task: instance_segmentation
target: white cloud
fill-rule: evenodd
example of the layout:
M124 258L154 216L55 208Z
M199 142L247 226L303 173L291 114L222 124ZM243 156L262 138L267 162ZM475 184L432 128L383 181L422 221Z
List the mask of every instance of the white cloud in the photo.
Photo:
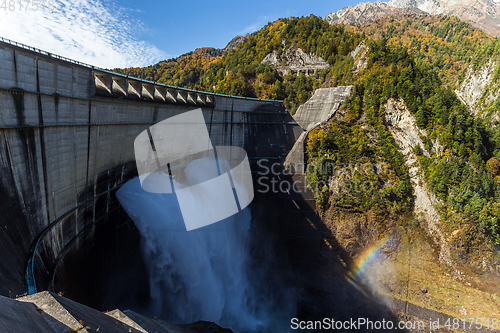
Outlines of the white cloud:
M246 28L239 32L237 33L242 35L248 33L252 33L260 29L266 24L269 22L270 18L270 16L260 16L255 22L248 26Z
M66 57L100 67L108 68L146 66L167 58L169 56L154 46L135 37L145 30L140 22L127 14L132 11L114 4L104 4L99 0L54 0L54 12L42 11L39 7L38 11L34 11L31 3L27 10L19 11L19 3L17 2L14 10L0 8L0 36ZM27 2L23 0L23 7L26 7Z

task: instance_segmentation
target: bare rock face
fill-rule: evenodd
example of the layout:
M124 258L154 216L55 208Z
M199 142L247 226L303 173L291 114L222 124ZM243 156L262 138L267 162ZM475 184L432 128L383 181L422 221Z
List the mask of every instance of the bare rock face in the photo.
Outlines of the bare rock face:
M266 55L262 62L270 64L274 66L283 74L285 74L290 71L295 72L303 72L307 74L314 71L330 67L325 60L313 53L309 54L306 53L301 49L293 45L279 55L276 50Z
M299 47L292 46L285 52L284 56L280 57L277 55L276 50L269 54L264 58L263 62L268 62L273 65L278 66L282 64L288 66L299 66L319 64L326 64L326 62L320 57L314 54L308 54L303 51Z
M415 200L414 213L417 217L425 222L427 231L437 245L441 246L439 256L440 260L450 266L452 265L450 250L444 233L441 227L441 218L434 206L437 202L437 200L428 189L422 174L420 163L413 149L416 145L420 145L424 151L425 156L429 156L429 154L425 149L420 136L427 134L418 128L414 117L405 105L403 101L390 99L385 106L385 119L388 125L388 128L394 138L405 158L405 163L409 169L409 173L414 192Z
M387 15L414 14L425 14L436 15L443 14L456 16L465 21L469 22L476 27L484 30L488 33L494 36L500 36L500 4L494 0L391 0L387 2L377 1L373 3L361 3L357 5L344 8L336 12L328 14L325 18L330 24L349 24L356 25L363 24L375 21Z
M426 151L425 146L421 138L421 134L427 136L426 132L418 127L414 117L406 107L403 101L398 101L390 99L387 104L386 109L385 118L390 127L391 132L402 149L412 149L418 145L422 148L425 156L430 157L429 152Z
M363 41L351 52L351 56L354 60L354 67L352 71L357 72L361 71L365 69L368 63L367 54L369 50L369 48L365 43L365 41Z
M497 64L492 58L490 61L478 70L474 71L471 65L467 71L465 79L459 87L455 91L456 95L461 99L463 103L467 105L471 113L475 115L480 114L483 109L489 106L494 102L495 102L500 95L499 87L492 86L493 84L493 75ZM497 120L498 122L498 115L496 115Z
M293 117L305 131L309 131L316 127L321 123L327 122L335 113L348 96L352 93L352 86L338 86L340 87L328 88L320 88L315 90L314 94L305 104L301 105Z
M242 36L242 35L235 36L226 46L222 51L223 54L230 52L234 50L249 37L249 34L248 33Z
M500 29L498 25L500 22L500 5L493 0L390 0L387 5L400 8L409 7L416 7L432 15L446 14L447 15L454 15L465 21L468 21L478 28L482 28L487 32L495 36L500 36Z
M391 6L387 3L379 1L372 3L368 2L364 3L360 3L354 6L346 7L336 12L328 14L325 18L330 24L336 24L359 25L376 21L381 18L388 15L409 14L424 14L424 12L414 7L406 8L398 8Z

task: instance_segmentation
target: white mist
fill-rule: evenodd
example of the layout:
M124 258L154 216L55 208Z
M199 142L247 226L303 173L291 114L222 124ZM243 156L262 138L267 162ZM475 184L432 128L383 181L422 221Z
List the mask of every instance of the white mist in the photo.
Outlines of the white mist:
M190 323L200 320L213 321L236 332L259 330L266 326L265 311L262 303L263 299L256 294L246 272L249 261L249 232L251 217L250 211L246 209L227 219L208 226L187 232L175 194L160 194L147 192L142 189L138 177L124 184L117 193L117 197L124 208L134 221L142 236L141 250L149 272L151 297L153 301L151 313L176 323Z

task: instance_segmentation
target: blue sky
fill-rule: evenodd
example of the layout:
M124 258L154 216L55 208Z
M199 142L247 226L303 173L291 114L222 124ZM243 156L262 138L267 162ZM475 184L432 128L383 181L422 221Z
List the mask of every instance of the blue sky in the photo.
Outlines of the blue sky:
M327 0L315 1L268 1L264 0L244 1L219 1L212 3L205 1L191 1L187 3L174 1L165 2L154 0L146 0L139 2L131 0L124 0L119 2L124 6L142 11L136 16L149 27L149 31L145 38L170 54L178 55L202 46L210 46L218 48L222 48L236 35L253 32L260 29L268 22L282 17L316 15L322 17L343 7L361 2L352 0L336 1Z
M22 11L16 6L15 10L0 9L0 36L94 65L107 68L138 66L144 66L194 50L195 48L208 46L222 48L235 36L256 31L269 22L282 17L316 15L322 17L331 12L361 2L356 0L328 1L267 1L261 0L240 2L230 1L209 2L205 1L192 1L188 2L151 0L123 0L119 1L101 0L54 0L54 12L34 10L33 3L28 4L23 0Z

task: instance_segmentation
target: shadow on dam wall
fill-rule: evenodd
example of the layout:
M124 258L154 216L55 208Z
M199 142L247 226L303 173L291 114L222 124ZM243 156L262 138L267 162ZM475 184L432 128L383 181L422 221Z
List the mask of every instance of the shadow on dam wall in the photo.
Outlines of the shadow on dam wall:
M291 317L276 323L281 326L275 331L282 331L282 327L289 327L291 318L295 317L305 321L332 318L337 321L364 318L374 321L399 321L378 297L347 282L340 261L336 263L338 275L332 276L327 274L321 264L322 253L320 245L325 230L315 210L314 200L305 188L300 188L301 193L263 192L258 177L254 175L256 195L251 205L252 219L250 234L251 260L248 271L263 274L266 282L261 291L257 285L256 290L267 297L273 297L276 307L290 306L289 302L294 302L293 312L286 314ZM84 233L68 246L55 269L53 286L55 292L62 292L66 297L103 311L119 308L130 309L147 314L151 303L149 276L140 251L141 234L116 200L115 191L110 191L108 203L103 201L103 218L90 232ZM302 176L281 174L273 176L276 182L303 182ZM336 244L332 244L339 257L347 260L348 256Z
M81 210L78 219L93 221L72 239L62 250L51 266L49 274L40 274L36 281L49 290L96 309L104 311L119 308L124 309L141 307L148 302L149 289L147 271L140 253L140 234L134 223L128 216L116 198L118 187L106 192L106 185L115 184L122 179L127 180L137 176L134 161L126 166L129 171L125 176L115 172L110 172L99 179L99 193L105 193L94 200L93 193L94 189L90 187L84 196L91 199L93 205Z
M350 257L338 243L331 243L327 254L321 244L326 239L335 239L323 223L316 210L316 205L311 192L306 187L305 175L300 174L291 175L282 169L275 176L264 176L264 181L257 179L255 186L256 196L252 205L253 230L252 234L254 259L260 264L269 268L268 279L282 283L283 292L294 295L293 300L296 304L295 317L303 321L317 321L327 317L338 321L347 321L365 318L374 321L391 321L395 323L399 320L381 297L347 281L345 263L349 265ZM295 189L286 185L281 188L292 190L286 191L279 189L281 184L296 184ZM272 192L272 181L278 190ZM373 330L354 329L349 331L371 331ZM283 324L291 325L289 321Z
M337 276L327 278L321 263L321 245L324 229L321 220L315 211L314 199L304 186L305 182L301 175L288 175L281 173L260 178L258 170L253 162L255 198L252 204L251 251L252 255L251 266L256 267L265 275L266 287L273 285L272 296L278 307L283 301L296 303L295 313L289 314L302 320L319 320L326 318L348 320L352 318L368 318L372 320L396 320L387 307L374 296L365 294L345 280L340 267ZM99 310L128 309L147 314L151 299L148 271L140 251L141 235L116 198L117 184L123 183L136 176L135 162L130 162L99 174L96 185L91 184L79 196L80 206L59 221L63 226L62 235L67 234L70 241L60 248L55 258L53 244L41 243L37 257L36 283L39 290L48 289L81 303ZM269 185L273 183L300 184L299 193L262 188L262 183ZM78 232L70 228L77 225L76 221L88 221L80 225L82 229ZM336 246L340 256L345 261L348 256L341 252L341 246ZM46 240L55 241L59 232L55 232ZM264 133L255 130L256 137ZM269 295L267 290L260 290L264 294ZM281 325L290 325L284 321Z
M255 169L255 159L282 161L298 136L296 124L280 102L238 98L185 90L126 77L61 59L49 54L0 42L0 171L0 294L7 296L50 289L62 293L67 297L100 310L111 310L115 308L145 309L150 301L150 289L147 270L140 252L141 235L114 195L121 184L136 176L133 148L133 139L150 125L176 114L201 107L214 145L232 145L245 148ZM324 317L346 318L365 317L390 319L389 312L373 297L366 295L347 282L342 274L327 280L320 263L322 226L310 197L299 194L259 192L258 187L252 207L251 237L252 265L262 267L267 281L274 282L276 302L292 299L297 305L297 316L304 320L319 320ZM287 180L288 175L273 175L278 181ZM129 98L127 84L134 87L134 95Z

